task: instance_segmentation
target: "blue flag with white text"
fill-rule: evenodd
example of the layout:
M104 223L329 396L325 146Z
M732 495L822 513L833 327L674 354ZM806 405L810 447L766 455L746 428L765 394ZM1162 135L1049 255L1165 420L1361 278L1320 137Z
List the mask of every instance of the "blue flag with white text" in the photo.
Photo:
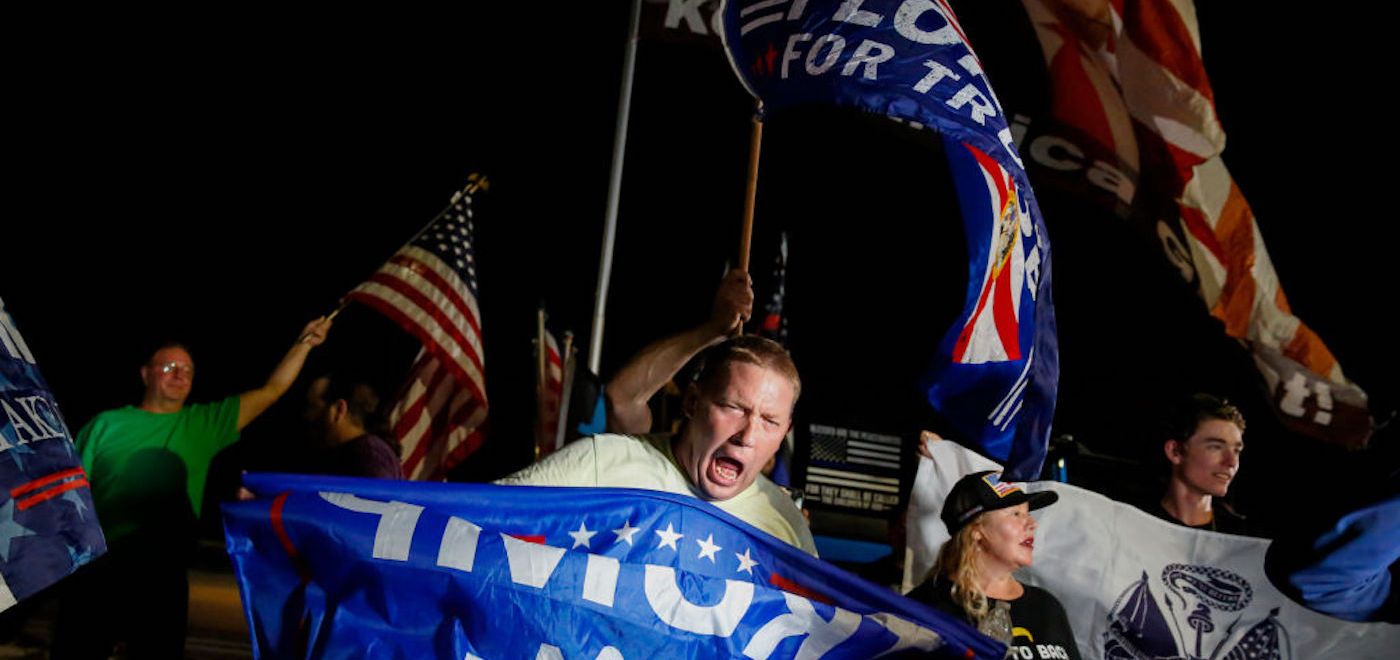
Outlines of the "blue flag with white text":
M805 105L839 105L885 115L914 127L939 132L956 186L968 244L969 286L962 315L940 342L938 354L926 380L928 398L968 442L1005 466L1008 479L1036 479L1044 459L1054 410L1058 371L1058 354L1051 288L1049 240L1004 113L949 5L943 0L726 0L721 10L726 50L737 76L766 109Z
M0 300L0 612L65 577L107 550L93 506L90 488L69 431L29 349Z
M350 478L260 474L244 478L259 499L223 505L228 547L236 569L257 657L616 658L751 658L1001 657L1005 648L955 619L819 561L695 498L653 491L400 482Z

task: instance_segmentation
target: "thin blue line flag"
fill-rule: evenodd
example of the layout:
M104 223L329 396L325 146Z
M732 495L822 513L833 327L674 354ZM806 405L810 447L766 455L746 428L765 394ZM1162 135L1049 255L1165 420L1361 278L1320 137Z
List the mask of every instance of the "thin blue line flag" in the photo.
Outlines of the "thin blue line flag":
M340 477L253 474L244 481L260 498L224 505L228 549L236 569L256 655L263 658L435 657L440 658L750 658L1001 657L1005 648L956 619L827 565L696 498L644 490L524 487L383 481Z
M940 134L954 179L968 244L969 287L961 317L944 336L926 381L928 399L970 443L1005 467L1008 480L1038 479L1048 442L1058 379L1058 353L1051 289L1049 240L1005 115L950 7L942 0L725 0L721 10L726 51L738 78L765 109L807 105L838 105L875 113Z

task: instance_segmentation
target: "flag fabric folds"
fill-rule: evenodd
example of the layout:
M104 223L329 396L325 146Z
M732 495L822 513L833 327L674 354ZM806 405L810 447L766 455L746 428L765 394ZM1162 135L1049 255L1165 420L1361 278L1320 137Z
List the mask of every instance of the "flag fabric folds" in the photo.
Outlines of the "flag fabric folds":
M1037 476L1045 457L1058 377L1058 356L1051 288L1049 241L1005 115L951 9L942 0L889 0L869 2L742 0L723 5L723 36L730 62L741 81L766 109L812 104L845 105L939 132L958 192L969 254L969 288L961 317L943 338L928 379L928 399L962 435L992 457L1007 464L1010 475L1020 478Z
M1081 488L1053 482L1028 483L1028 490L1054 490L1060 497L1056 504L1037 512L1034 564L1018 573L1025 581L1049 590L1064 604L1084 658L1387 658L1400 642L1400 626L1383 623L1352 623L1307 609L1289 599L1270 582L1264 569L1268 540L1191 529L1158 519L1138 509ZM930 443L933 460L922 459L915 482L908 520L910 561L906 572L906 586L928 571L947 533L938 515L947 492L961 475L1000 467L949 440Z
M472 216L472 194L481 182L476 180L466 189L454 195L450 204L423 231L397 252L366 281L348 294L346 300L360 302L390 317L423 344L391 413L390 424L403 449L404 474L412 479L443 479L449 470L482 444L487 405L474 253L474 226Z
M46 588L106 552L106 544L93 505L90 488L68 428L32 354L0 300L0 611L7 610L19 601Z
M788 232L779 232L778 240L771 263L772 267L762 285L762 290L766 292L763 298L762 311L757 326L757 334L786 346L788 335L788 321L784 313L784 308L786 293L786 276L788 256Z
M245 483L260 499L224 504L228 550L234 562L257 657L617 658L804 657L854 658L923 656L1000 658L1005 648L952 618L825 564L695 498L652 491L421 483L294 475L247 475Z
M536 423L535 427L536 457L542 457L555 451L563 391L564 367L559 346L553 334L542 326L539 331L542 335L537 341L536 350L544 352L542 356L543 372L536 372Z
M1314 331L1292 314L1251 209L1222 159L1226 137L1215 111L1214 94L1204 67L1194 6L1189 0L1131 0L1078 7L1049 0L1023 0L1043 49L1051 84L1051 116L1075 136L1074 148L1087 153L1109 153L1142 183L1117 185L1123 204L1145 205L1134 197L1161 195L1172 209L1160 223L1154 214L1147 229L1158 239L1165 255L1186 281L1195 287L1210 314L1221 321L1228 336L1247 342L1279 417L1295 431L1353 448L1366 444L1372 428L1365 392L1346 379L1335 357Z

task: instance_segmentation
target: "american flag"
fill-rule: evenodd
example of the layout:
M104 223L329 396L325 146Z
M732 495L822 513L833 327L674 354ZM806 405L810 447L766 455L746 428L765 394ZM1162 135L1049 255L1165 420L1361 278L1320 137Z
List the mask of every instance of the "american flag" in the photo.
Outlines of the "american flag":
M537 385L536 453L539 458L553 452L556 447L556 437L562 397L563 381L563 364L559 347L552 333L543 329L544 371L536 376L543 378Z
M404 451L403 472L412 479L438 479L482 444L487 408L473 244L472 195L486 180L473 175L471 185L454 195L450 204L435 220L397 252L365 282L351 291L346 300L358 301L387 315L423 343L390 418L391 426Z

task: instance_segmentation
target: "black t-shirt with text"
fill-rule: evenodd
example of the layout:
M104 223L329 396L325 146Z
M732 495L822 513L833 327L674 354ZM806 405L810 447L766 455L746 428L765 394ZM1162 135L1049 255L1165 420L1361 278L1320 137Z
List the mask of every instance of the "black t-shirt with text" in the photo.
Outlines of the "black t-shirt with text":
M1025 592L1020 598L1009 601L1013 639L1006 657L1015 660L1080 660L1080 655L1073 633L1062 605L1051 593L1037 587L1023 584ZM941 578L936 581L927 581L912 591L907 596L945 612L960 617L975 626L951 596L951 583ZM996 607L997 599L988 598L989 607Z

